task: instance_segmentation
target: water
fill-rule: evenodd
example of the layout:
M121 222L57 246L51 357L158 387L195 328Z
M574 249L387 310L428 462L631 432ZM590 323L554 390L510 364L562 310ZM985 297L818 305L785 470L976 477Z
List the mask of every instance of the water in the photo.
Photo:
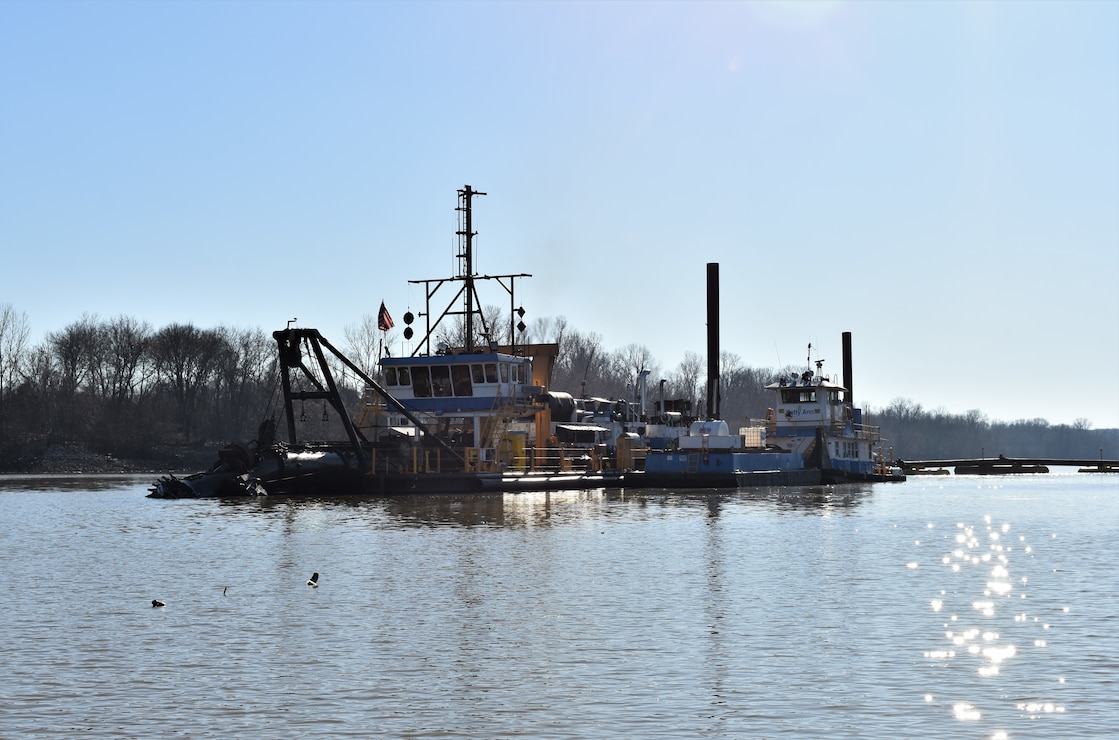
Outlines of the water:
M707 493L611 491L386 499L157 501L143 498L151 477L0 478L0 737L392 737L396 738L787 737L1097 738L1119 731L1119 574L1119 476L915 477L903 484ZM321 573L318 589L305 584L315 570Z

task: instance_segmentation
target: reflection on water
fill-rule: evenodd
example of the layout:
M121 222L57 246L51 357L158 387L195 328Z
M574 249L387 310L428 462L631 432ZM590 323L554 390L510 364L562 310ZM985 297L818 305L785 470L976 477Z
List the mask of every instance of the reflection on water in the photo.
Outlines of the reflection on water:
M659 489L639 490L599 489L595 490L504 493L403 495L383 498L354 496L240 499L218 500L216 505L245 511L273 514L305 509L340 509L387 517L400 526L538 527L559 525L591 517L623 515L629 509L635 509L649 516L675 511L703 510L715 518L728 506L777 513L837 513L855 508L872 496L873 486L867 485L746 489L738 491L689 489L679 492Z
M552 491L517 493L433 494L385 497L349 496L234 498L206 500L217 507L269 514L289 514L292 510L334 508L379 512L415 525L510 526L536 526L560 523L582 515L596 516L616 505L628 505L646 509L667 508L706 509L711 516L717 516L726 505L753 507L772 512L832 513L855 508L871 497L874 489L869 483L842 486L769 487L744 489L740 491L687 489L678 492L666 489L601 489L585 491ZM155 479L149 474L91 475L0 475L0 490L46 492L96 492L147 487Z
M115 490L134 487L137 483L147 484L153 482L156 476L145 474L90 475L80 474L40 474L18 475L0 475L0 494L6 490L28 492L84 491L89 492Z
M70 479L0 479L0 661L5 667L0 737L44 736L493 737L1009 737L1106 736L1119 722L1113 698L1119 651L1114 563L1119 524L1114 487L1098 480L922 481L901 484L722 491L614 490L439 496L160 501L145 499L148 477ZM305 586L312 572L320 573L318 589Z

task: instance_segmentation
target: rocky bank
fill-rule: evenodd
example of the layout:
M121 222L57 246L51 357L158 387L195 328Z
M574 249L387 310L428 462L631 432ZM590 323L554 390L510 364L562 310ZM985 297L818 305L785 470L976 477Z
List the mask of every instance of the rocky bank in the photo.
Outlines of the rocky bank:
M143 456L119 456L94 452L78 445L68 444L27 444L15 449L5 449L0 457L0 473L15 474L65 474L164 473L190 473L208 469L217 458L217 447L205 446L166 446L145 451Z

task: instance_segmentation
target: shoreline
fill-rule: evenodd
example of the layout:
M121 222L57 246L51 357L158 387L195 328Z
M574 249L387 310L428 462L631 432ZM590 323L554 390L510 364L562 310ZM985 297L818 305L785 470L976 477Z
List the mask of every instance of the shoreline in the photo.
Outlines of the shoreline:
M218 447L190 445L160 447L141 458L94 452L77 444L51 444L32 447L26 446L18 450L6 450L0 461L0 475L64 475L167 474L184 475L210 469L217 458Z

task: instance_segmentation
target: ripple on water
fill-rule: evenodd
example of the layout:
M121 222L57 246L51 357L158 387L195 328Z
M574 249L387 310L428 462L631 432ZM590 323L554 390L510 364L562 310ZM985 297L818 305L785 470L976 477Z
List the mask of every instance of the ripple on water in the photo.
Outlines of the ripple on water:
M0 735L343 737L347 736L494 737L680 736L700 737L973 735L1014 737L1092 735L1119 719L1112 703L1117 643L1112 568L1117 517L1104 508L1083 511L1084 494L1013 481L976 493L973 482L941 481L933 492L918 485L791 489L705 496L667 492L559 492L526 496L420 497L403 499L156 502L142 499L146 482L98 490L0 490L1 573L0 659L7 667ZM319 571L320 588L306 588L307 576Z

